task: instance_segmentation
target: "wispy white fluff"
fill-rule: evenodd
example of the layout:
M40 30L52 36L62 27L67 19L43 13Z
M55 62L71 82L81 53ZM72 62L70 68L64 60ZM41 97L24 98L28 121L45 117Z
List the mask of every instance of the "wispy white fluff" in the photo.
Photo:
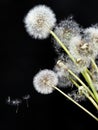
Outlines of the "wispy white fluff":
M91 42L95 55L95 57L98 53L98 26L94 26L90 27L84 30L84 34L86 39Z
M52 10L48 7L44 5L39 5L37 6L36 6L30 10L27 14L24 19L25 26L27 31L29 34L30 35L35 38L42 39L47 38L49 34L49 29L51 29L55 26L56 20L55 15Z
M70 17L62 21L56 26L54 31L55 33L64 44L67 48L69 45L70 39L75 36L80 34L81 29L80 29L78 24L71 18L73 17ZM58 43L55 41L54 41L56 46L58 46Z
M58 77L58 82L59 80L58 85L59 87L63 87L64 88L68 87L72 87L72 84L70 80L69 79L69 73L68 72L64 70L65 69L60 67L56 64L54 67L54 71L55 71Z
M37 91L40 93L44 94L48 94L53 92L53 87L50 85L55 85L55 87L58 83L58 78L55 72L51 70L45 69L46 70L41 70L40 72L36 74L33 80L33 83L34 87L36 90Z
M80 58L79 52L78 51L79 45L81 42L81 36L75 36L77 37L73 37L70 42L69 50L72 56L76 59Z
M90 63L90 59L93 55L93 50L90 46L90 44L85 42L81 37L82 36L75 36L77 37L73 37L70 42L69 50L71 54L76 60L79 66L79 68L78 69L82 71L85 67L88 67ZM84 47L88 46L87 47L87 48Z
M81 94L77 91L79 90L74 90L70 93L68 93L68 97L69 96L75 100L76 102L80 102L86 100L86 98L84 94Z

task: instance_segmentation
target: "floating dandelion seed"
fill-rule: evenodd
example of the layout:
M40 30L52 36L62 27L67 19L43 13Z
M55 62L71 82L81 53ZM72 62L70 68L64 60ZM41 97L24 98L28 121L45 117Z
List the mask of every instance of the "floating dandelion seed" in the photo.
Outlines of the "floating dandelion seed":
M52 10L48 7L44 5L39 5L37 6L36 6L30 10L24 19L25 26L27 31L29 34L30 35L36 39L36 38L41 39L47 38L49 34L49 29L51 29L55 26L56 20L55 15Z
M16 100L12 100L12 102L11 102L13 106L14 106L18 107L16 109L16 113L18 113L19 105L20 105L22 101L19 99L14 99Z
M24 101L25 99L27 106L28 107L29 107L28 100L29 98L30 100L30 95L28 94L29 95L25 95L23 98Z
M55 85L55 87L58 83L58 78L55 72L51 70L45 69L46 70L41 70L40 72L36 74L33 80L34 88L40 93L45 94L49 94L53 92L53 89L51 85Z
M16 113L18 113L19 106L22 102L22 100L20 99L11 100L10 96L8 96L7 103L10 105L18 107L16 109Z
M7 99L7 104L11 104L11 99L9 95Z

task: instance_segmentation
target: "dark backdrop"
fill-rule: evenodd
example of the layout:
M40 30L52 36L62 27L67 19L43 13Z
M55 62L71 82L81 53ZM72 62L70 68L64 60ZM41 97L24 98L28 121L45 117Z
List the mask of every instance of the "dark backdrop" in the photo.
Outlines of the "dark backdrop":
M53 46L52 47L51 37L45 40L34 40L26 33L23 22L23 19L29 9L38 4L45 4L51 7L54 11L56 15L58 22L62 19L66 18L70 15L73 15L75 20L83 27L87 27L98 22L98 2L94 0L37 0L0 0L0 58L0 73L1 77L0 84L0 130L20 130L18 129L25 130L23 129L30 130L44 130L60 129L58 130L67 129L71 129L84 130L89 128L94 129L98 127L98 123L77 107L57 92L49 95L43 95L39 94L33 89L32 80L33 76L41 69L52 69L54 65L55 61L56 54L55 54ZM7 97L9 96L13 99L17 98L21 99L25 94L30 94L31 97L29 101L29 108L27 108L25 102L20 105L19 110L17 114L15 113L16 107L8 105L6 102ZM90 110L94 108L90 104L85 102L84 105Z

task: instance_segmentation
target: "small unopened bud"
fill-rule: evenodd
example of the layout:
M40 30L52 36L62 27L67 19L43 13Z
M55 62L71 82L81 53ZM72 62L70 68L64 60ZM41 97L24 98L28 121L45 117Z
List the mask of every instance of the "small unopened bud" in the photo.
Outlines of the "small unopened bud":
M57 63L58 67L65 69L63 70L68 70L68 69L64 63L60 60L58 60Z
M87 90L82 86L80 86L78 90L78 91L80 95L88 93L87 92Z
M79 57L76 61L77 63L81 63L82 61L81 57L80 59Z
M80 49L84 49L83 50L88 48L88 43L86 43L80 47L82 48Z

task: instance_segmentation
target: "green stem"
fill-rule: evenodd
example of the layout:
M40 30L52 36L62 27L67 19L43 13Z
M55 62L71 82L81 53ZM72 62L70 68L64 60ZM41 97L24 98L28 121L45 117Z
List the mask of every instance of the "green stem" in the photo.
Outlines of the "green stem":
M58 88L56 86L52 85L51 86L63 95L72 102L76 105L83 110L93 118L97 121L98 121L98 118L94 115L81 105L75 101L70 97Z
M55 39L64 50L68 55L72 61L76 64L76 62L74 58L70 53L66 47L60 40L53 31L50 30L50 33Z
M95 100L95 98L93 94L90 89L86 86L82 80L69 69L68 68L68 72L76 78L81 84L88 92Z
M90 96L86 93L83 91L83 93L89 100L94 106L98 111L98 106L91 96ZM71 78L72 83L79 89L80 87L78 83L72 79Z
M98 111L98 106L94 100L93 101L92 97L87 94L84 95L91 101L91 102L95 107Z
M80 78L70 70L71 69L66 68L65 64L60 60L58 60L57 65L58 63L59 67L61 67L68 71L73 77L79 81L80 84L81 82L81 84L88 92L95 100L95 97L91 90L90 90Z
M89 85L95 97L96 102L98 103L98 94L95 88L89 75L87 72L86 68L82 73L82 74Z
M92 58L91 60L92 64L96 70L98 74L98 68L94 60Z

